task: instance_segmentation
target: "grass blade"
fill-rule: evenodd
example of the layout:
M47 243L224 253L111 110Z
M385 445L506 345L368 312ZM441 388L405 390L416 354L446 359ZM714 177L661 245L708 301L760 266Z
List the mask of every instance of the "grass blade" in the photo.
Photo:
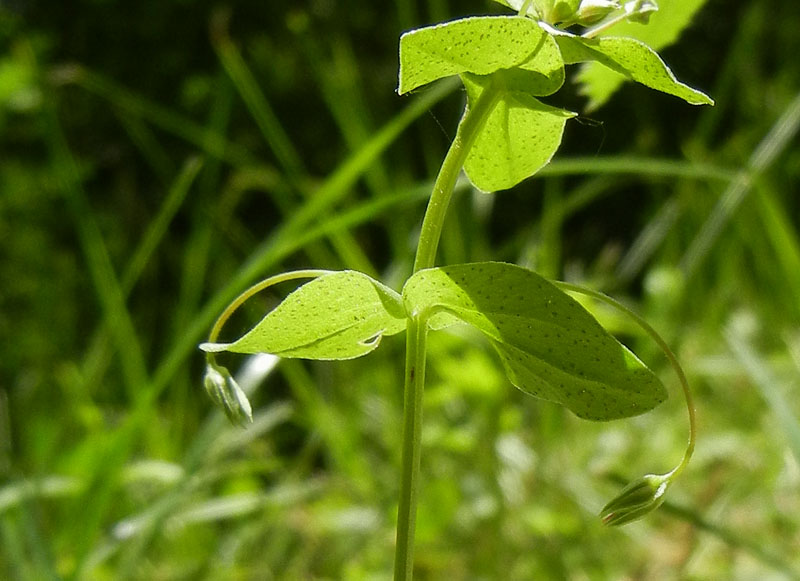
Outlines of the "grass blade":
M782 382L777 379L764 361L746 340L732 331L728 331L725 336L729 346L744 367L747 374L753 383L760 391L782 429L787 441L788 446L798 463L800 463L800 422L792 412L793 406L788 402L779 388Z
M299 185L306 173L302 159L249 69L242 58L240 53L226 32L228 13L218 13L212 24L212 43L220 62L238 91L265 139L277 158L280 165L295 186Z
M757 147L749 159L745 168L722 194L713 211L687 251L681 262L681 268L687 277L691 276L702 263L729 220L752 189L753 184L772 164L779 155L785 151L800 127L800 94L798 94Z
M79 65L71 65L57 70L53 76L62 83L71 83L110 102L115 106L133 116L143 118L158 127L183 139L210 155L226 161L235 166L247 165L253 162L251 154L243 146L229 142L224 136L202 126L194 121L125 88L99 74Z

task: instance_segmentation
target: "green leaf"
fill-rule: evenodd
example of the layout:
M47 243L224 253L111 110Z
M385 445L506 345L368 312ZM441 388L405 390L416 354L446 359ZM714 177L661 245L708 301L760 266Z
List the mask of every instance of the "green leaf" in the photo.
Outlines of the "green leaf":
M530 60L550 37L531 19L514 16L488 16L484 17L472 17L414 30L403 34L400 39L400 65L398 93L402 94L440 78L467 72L484 75L503 69L515 67Z
M653 89L681 98L691 104L699 105L703 104L714 105L713 100L705 94L679 82L657 53L640 41L630 38L614 37L595 39L559 35L555 38L561 49L566 64L590 61L597 61L612 70Z
M482 77L463 75L462 80L465 84L470 102L476 102L488 82L502 82L508 85L486 121L483 129L476 139L465 162L464 168L472 183L481 190L491 192L510 188L534 174L551 160L561 142L566 121L576 115L571 112L545 105L524 91L526 76L511 72L507 74Z
M677 41L682 31L689 26L694 16L708 0L658 0L658 11L651 14L649 22L646 26L633 22L622 22L613 26L609 31L613 36L634 38L641 41L656 51L671 45ZM602 106L627 78L595 62L591 62L583 66L578 76L578 81L581 86L581 92L589 98L587 109L592 110Z
M648 26L630 22L623 22L616 25L611 29L615 36L635 38L643 42L656 51L673 44L677 40L680 34L690 23L696 12L705 4L706 0L658 0L659 10L652 14ZM595 109L603 105L627 78L597 63L592 62L585 64L577 78L582 87L581 92L590 98L588 109Z
M532 271L510 264L488 262L427 269L414 274L405 285L402 296L407 312L433 322L438 329L457 318L475 327L488 337L501 357L511 382L530 395L562 404L580 417L593 420L609 420L645 413L666 399L666 391L657 377L629 351L602 328L578 302Z
M554 94L564 83L565 78L564 63L560 49L553 36L546 34L538 48L529 58L514 68L497 70L492 76L501 81L506 89L530 94L536 96L544 96Z
M271 353L282 357L330 360L355 358L364 355L377 348L381 337L398 333L405 329L406 318L400 296L394 291L362 273L353 271L342 271L324 275L300 287L269 313L251 330L235 342L227 344L207 343L200 346L207 352L229 351L239 353Z

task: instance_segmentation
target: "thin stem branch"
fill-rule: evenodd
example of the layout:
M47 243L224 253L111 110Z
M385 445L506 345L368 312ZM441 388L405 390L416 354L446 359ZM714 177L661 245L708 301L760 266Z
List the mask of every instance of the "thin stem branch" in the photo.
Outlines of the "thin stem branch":
M518 13L519 16L525 16L527 15L533 0L525 0L519 10Z
M623 312L632 319L655 341L665 354L676 374L681 385L689 417L689 437L687 447L680 463L669 473L670 477L675 477L686 467L695 449L696 435L696 412L692 394L688 381L682 368L675 355L661 336L654 330L652 326L636 313L621 303L603 293L561 281L553 281L556 286L566 291L582 294L601 301Z
M615 15L611 18L602 22L596 26L585 31L581 36L584 38L594 38L601 33L609 29L615 25L625 20L629 15L624 12Z
M302 278L315 278L331 272L331 271L316 269L305 269L307 270L290 271L273 276L259 282L245 290L235 299L230 303L217 319L212 328L209 334L208 342L215 342L219 335L224 324L239 307L250 298L259 292L269 287L279 283Z

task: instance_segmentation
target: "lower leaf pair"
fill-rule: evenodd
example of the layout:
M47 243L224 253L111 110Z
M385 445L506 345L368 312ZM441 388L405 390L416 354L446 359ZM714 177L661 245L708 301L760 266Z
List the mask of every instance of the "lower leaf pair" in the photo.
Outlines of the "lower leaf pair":
M536 397L562 404L580 417L592 420L610 420L645 413L666 399L666 391L658 378L624 346L614 339L576 300L534 272L508 263L484 262L425 269L413 274L399 293L362 273L353 271L328 272L301 286L241 338L231 343L205 343L200 347L207 352L270 353L283 357L330 360L356 358L377 349L382 337L405 331L409 319L415 318L433 331L458 323L467 323L484 334L499 354L510 381L521 390Z

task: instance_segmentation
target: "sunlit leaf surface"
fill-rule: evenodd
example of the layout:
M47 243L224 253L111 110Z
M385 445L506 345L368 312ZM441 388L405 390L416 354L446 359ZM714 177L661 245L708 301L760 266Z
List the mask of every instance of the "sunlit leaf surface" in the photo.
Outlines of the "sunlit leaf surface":
M356 358L376 349L382 335L395 334L405 329L406 320L399 294L362 273L351 271L343 271L322 276L300 287L269 313L251 330L235 342L228 344L205 344L201 347L208 352L228 351L240 353L269 353L285 357L331 360Z

